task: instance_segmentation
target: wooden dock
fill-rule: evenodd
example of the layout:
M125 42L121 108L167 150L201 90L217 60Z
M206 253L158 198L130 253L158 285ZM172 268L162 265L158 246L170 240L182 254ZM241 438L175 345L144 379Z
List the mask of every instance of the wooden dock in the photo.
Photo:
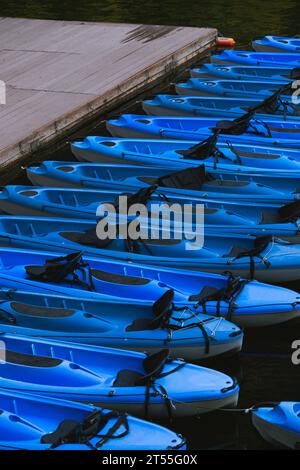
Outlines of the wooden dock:
M68 134L90 119L124 102L157 83L204 52L213 45L216 37L216 30L203 28L135 25L129 24L95 23L36 20L16 18L0 18L0 80L6 83L6 104L0 104L0 126L1 130L0 151L0 172L4 172L30 155L42 149L49 143L65 139Z

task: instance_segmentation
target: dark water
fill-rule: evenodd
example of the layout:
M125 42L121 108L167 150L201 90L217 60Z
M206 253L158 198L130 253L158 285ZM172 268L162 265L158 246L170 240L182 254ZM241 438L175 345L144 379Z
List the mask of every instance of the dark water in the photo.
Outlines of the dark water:
M146 1L136 0L104 0L100 1L86 0L31 0L24 2L8 0L0 0L0 16L9 16L86 21L112 21L116 22L162 24L193 26L206 26L215 27L226 35L234 36L241 43L246 43L254 37L270 33L288 35L299 33L299 16L300 10L299 1L295 0L277 1L237 0L226 1L222 0L205 1L189 0L150 0Z
M123 0L117 1L107 0L99 2L94 1L62 0L42 1L32 0L25 2L0 0L0 15L38 18L89 21L106 21L216 27L225 35L235 37L241 47L247 47L252 38L267 34L293 35L300 32L299 23L300 3L296 0L266 2L253 0L224 2L224 0L204 1L159 0L139 1ZM239 407L248 407L258 402L288 400L296 401L300 399L300 366L291 365L291 344L296 339L300 339L300 326L292 325L259 330L246 333L243 352L238 357L209 361L207 365L235 376L239 381L241 388ZM249 415L229 411L209 414L199 418L178 420L170 426L187 437L190 448L213 449L225 448L234 449L265 449L270 447L261 440L252 427ZM50 155L49 158L72 159L69 149L66 148L57 155ZM139 107L126 110L130 112L142 112ZM288 287L300 291L299 285L295 284ZM17 182L25 182L24 177Z

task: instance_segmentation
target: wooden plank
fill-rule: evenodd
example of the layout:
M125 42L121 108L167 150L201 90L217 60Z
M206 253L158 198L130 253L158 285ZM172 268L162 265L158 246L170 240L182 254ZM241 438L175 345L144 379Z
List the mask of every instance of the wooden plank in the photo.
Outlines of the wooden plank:
M86 119L124 102L139 92L146 89L210 47L216 39L216 29L200 28L101 23L95 23L35 20L16 18L0 18L0 79L5 81L7 89L6 105L0 105L0 124L2 132L0 146L0 171L3 171L29 154L42 148L46 143L64 138L74 128L84 123Z

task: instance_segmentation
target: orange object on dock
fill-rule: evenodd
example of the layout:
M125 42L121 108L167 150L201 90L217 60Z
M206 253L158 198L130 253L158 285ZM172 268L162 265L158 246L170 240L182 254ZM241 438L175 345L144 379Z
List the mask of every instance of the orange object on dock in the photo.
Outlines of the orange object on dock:
M234 47L236 43L234 39L233 38L219 37L218 37L216 41L217 48L218 47L225 48L229 48Z

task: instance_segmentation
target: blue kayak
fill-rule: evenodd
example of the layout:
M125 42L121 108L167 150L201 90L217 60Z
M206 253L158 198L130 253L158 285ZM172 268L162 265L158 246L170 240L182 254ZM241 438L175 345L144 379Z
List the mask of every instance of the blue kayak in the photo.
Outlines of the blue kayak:
M270 121L266 119L262 121L252 116L250 112L240 118L233 120L233 119L210 117L184 117L162 116L162 120L160 121L160 116L146 117L140 123L141 115L124 115L114 121L109 121L108 129L111 122L122 121L122 117L131 119L144 126L151 126L152 119L156 119L162 123L163 127L168 127L165 123L166 119L170 119L170 128L177 122L177 127L183 131L188 132L193 132L216 133L219 140L224 133L233 137L228 137L231 141L238 136L245 138L263 139L266 146L272 146L268 144L269 140L274 144L274 140L277 139L276 142L287 142L287 145L291 145L294 143L289 141L300 141L300 121L286 122L280 119L276 120L272 119ZM295 142L295 149L300 146Z
M300 113L298 108L289 103L281 103L276 96L272 103L264 101L244 98L204 97L196 96L156 95L153 99L143 101L143 108L146 113L152 115L165 115L202 117L237 118L242 116L247 112L254 108L256 109L254 118L262 121L281 120L285 122L300 122Z
M130 208L133 203L141 203L146 206L147 214L138 219L147 221L151 215L152 220L159 219L160 215L164 209L168 209L169 205L175 203L179 204L169 209L175 216L178 212L182 220L183 204L187 204L191 209L197 209L196 204L201 204L201 221L205 223L206 227L217 225L227 226L227 231L237 230L252 227L251 233L256 234L266 230L273 235L281 235L291 237L298 235L298 225L294 222L299 220L299 200L292 202L290 198L285 197L275 201L273 197L262 196L261 201L256 198L255 204L250 200L244 200L249 196L239 197L240 201L229 194L222 193L222 199L190 198L183 195L177 196L170 194L166 201L157 191L156 187L152 186L129 196L126 203ZM118 222L128 222L138 214L128 215L126 211L119 213L118 206L119 197L125 193L114 191L99 191L86 189L30 187L26 186L7 186L0 194L0 209L6 213L20 216L21 215L56 217L60 216L85 220L89 220L95 222L103 217L103 207L100 215L96 216L100 204L111 203ZM195 222L200 223L194 216L185 223L185 228L194 227ZM171 224L171 229L178 230L178 221ZM164 228L159 223L157 227ZM152 196L156 192L156 199ZM223 199L228 196L227 201Z
M250 81L240 80L212 79L190 78L187 82L176 84L176 91L178 95L199 96L218 97L218 96L226 98L229 97L253 99L255 100L259 99L263 100L263 99L272 95L282 87L286 82L271 82L267 81L265 82L254 80ZM290 102L293 98L287 94L282 94L281 99L286 102Z
M300 402L292 402L285 401L278 403L263 404L253 409L252 414L252 423L263 438L268 442L274 445L282 447L283 446L291 449L295 449L299 450L300 442Z
M276 82L280 81L282 82L289 83L300 75L299 71L297 69L293 70L283 67L266 67L244 66L224 66L210 63L201 65L202 67L190 69L191 76L195 78L212 79L245 80L269 81Z
M107 128L112 135L117 137L144 138L152 137L157 138L180 139L202 141L217 132L219 141L225 143L229 140L233 145L240 144L259 145L273 147L282 147L294 149L300 149L299 129L295 128L297 124L281 122L277 122L273 128L272 122L267 123L271 136L264 124L246 120L242 122L232 121L227 121L226 118L216 121L198 118L190 118L167 116L149 116L126 114L118 118L107 121ZM287 127L291 132L285 131L281 125ZM205 127L199 127L202 122ZM211 122L211 126L207 126L208 122ZM213 122L217 123L215 128Z
M245 282L241 279L235 279L229 274L223 275L204 273L189 273L185 271L149 268L127 263L119 263L102 260L101 265L102 274L106 273L106 284L103 283L99 292L62 281L45 283L28 277L24 267L30 262L30 253L39 264L56 256L52 253L37 253L32 250L29 254L23 249L1 248L0 253L3 268L0 273L1 286L0 298L5 301L10 300L20 302L34 303L39 306L74 309L78 309L78 304L93 315L100 316L104 305L110 305L111 317L124 315L124 320L131 324L136 320L148 317L153 319L153 312L159 312L156 302L166 296L173 304L167 315L168 318L172 310L172 318L184 318L183 326L195 322L193 313L222 316L244 328L267 326L282 323L299 317L299 294L291 290L254 281ZM141 276L152 277L152 290L158 290L153 293L144 291L139 294L141 284L128 284ZM185 295L179 295L178 287L182 289L184 284L190 288L190 292L185 291ZM198 300L189 300L189 293L198 296ZM127 289L120 284L122 280L127 280ZM170 294L171 289L175 289L175 301ZM155 280L162 280L159 291ZM241 341L241 336L236 338L236 347ZM169 338L168 346L173 338ZM96 261L98 268L100 260ZM232 335L230 341L235 341ZM70 300L66 302L66 295ZM181 284L178 275L182 278ZM2 316L3 322L6 316ZM169 305L167 301L164 305Z
M0 391L0 450L23 450L27 451L54 450L77 451L88 450L111 451L160 450L184 450L186 445L183 437L159 425L128 416L124 413L104 409L87 404L72 402L62 399L52 398L8 389Z
M179 204L180 210L182 204L188 204L190 208L196 208L196 204L201 204L201 220L204 220L205 225L220 225L227 226L229 232L237 227L253 226L253 231L268 229L268 232L277 235L293 236L298 234L298 227L296 223L299 219L299 201L291 202L290 198L285 197L271 203L272 197L267 201L266 196L262 196L260 203L257 197L254 205L246 194L243 202L236 199L233 195L222 193L223 200L202 198L190 198L183 195L177 197L171 193L166 201L156 190L156 186L152 186L134 193L127 199L128 207L135 203L142 203L148 211L145 217L141 216L139 220L148 220L149 215L155 220L166 205L175 203ZM0 194L0 207L6 214L55 217L59 216L96 221L100 205L106 203L112 203L118 222L133 220L126 213L118 213L118 203L121 193L117 191L99 191L87 189L57 188L48 188L24 186L6 186ZM190 223L186 223L186 227L194 227L195 220L194 216ZM103 214L103 208L98 216L99 221ZM175 215L178 211L176 205L173 209ZM229 198L224 202L225 196ZM156 198L152 195L156 192Z
M282 177L288 177L289 170L297 171L300 167L300 158L297 150L241 145L232 146L231 142L220 144L214 141L214 137L199 144L189 140L136 139L87 136L81 141L75 141L71 143L71 151L78 161L87 161L92 163L123 164L131 164L172 169L181 169L198 166L202 161L208 169L217 168L223 171L238 171L244 174L255 172L277 175L281 172Z
M35 250L59 252L76 258L76 253L85 253L86 257L94 258L96 264L94 268L79 271L83 264L80 255L75 277L91 279L84 284L86 288L106 294L101 286L105 280L105 274L97 274L102 262L110 268L109 261L120 263L120 270L123 263L132 262L139 265L151 266L155 269L159 268L188 270L216 273L220 274L229 271L235 275L267 282L284 282L300 279L300 245L298 239L293 243L270 236L262 236L258 237L242 234L223 233L219 234L205 230L204 239L189 238L184 234L178 232L179 238L142 238L135 240L129 238L101 239L97 236L96 226L85 222L60 219L53 219L44 221L38 218L16 219L9 218L3 222L0 233L1 244ZM141 299L143 296L143 285L150 296L151 286L140 282ZM124 296L130 297L133 287L123 286ZM62 279L72 279L72 271L68 270L68 275ZM61 262L68 265L68 257ZM37 280L41 281L45 278L41 275ZM108 289L107 295L111 294ZM120 290L117 295L121 296Z
M272 170L268 172L253 168L251 173L235 172L222 172L219 168L206 170L207 167L203 164L197 167L178 170L165 169L154 166L140 166L124 164L104 164L52 161L47 161L38 166L27 167L27 176L33 185L43 186L81 188L93 188L134 192L152 185L158 185L158 191L162 194L173 194L177 196L181 194L191 197L204 197L204 192L209 197L224 197L219 193L249 194L260 195L272 196L272 200L287 197L291 199L299 199L300 173L277 171Z
M300 38L294 37L290 37L274 36L266 36L260 39L252 41L252 46L255 51L260 52L266 52L293 53L300 54Z
M83 262L81 254L75 253L57 262L57 258L62 257L62 253L36 251L32 250L7 248L3 247L0 251L1 265L0 273L1 285L11 288L25 289L36 292L45 293L60 293L70 296L81 295L93 300L111 301L115 299L119 301L149 302L153 303L169 290L174 290L174 302L178 303L195 305L197 301L195 299L207 284L221 289L229 283L227 278L211 274L161 267L141 265L126 261L119 261L96 257L84 257ZM60 272L61 264L63 269L61 277L49 276L44 277L31 275L31 266L36 266L33 270L44 271L44 264L48 273L49 260L54 260L53 262ZM71 268L79 276L76 281L73 274L69 272ZM63 271L66 265L67 271ZM91 277L86 277L90 273Z
M141 353L116 349L44 340L6 334L2 334L1 338L5 346L5 362L0 363L0 384L2 389L31 393L40 396L48 396L93 404L97 406L144 416L159 418L175 416L189 416L228 406L234 406L238 398L239 388L235 381L225 374L206 368L186 363L182 360L169 360L167 348L149 356Z
M172 293L168 291L160 298L153 302L124 301L113 297L109 300L92 300L80 295L73 297L55 293L37 293L33 291L22 291L18 289L6 289L2 286L0 293L1 305L0 320L1 332L51 340L111 347L153 353L167 347L173 357L182 357L186 360L200 360L223 354L233 353L239 349L242 343L242 335L239 335L239 328L220 316L226 316L225 311L217 317L208 313L214 310L211 304L203 314L187 308L178 311L172 301ZM294 293L281 288L284 301L265 306L258 302L250 305L245 302L243 308L235 306L232 312L232 321L237 321L244 325L260 326L285 322L297 317L297 309L291 308ZM261 285L248 287L258 292ZM273 293L272 289L265 287L265 293Z
M280 68L285 67L292 69L300 67L300 54L283 53L261 52L242 51L232 50L225 50L220 54L211 56L211 62L217 64L225 64L234 65L238 64L256 66L275 66Z

